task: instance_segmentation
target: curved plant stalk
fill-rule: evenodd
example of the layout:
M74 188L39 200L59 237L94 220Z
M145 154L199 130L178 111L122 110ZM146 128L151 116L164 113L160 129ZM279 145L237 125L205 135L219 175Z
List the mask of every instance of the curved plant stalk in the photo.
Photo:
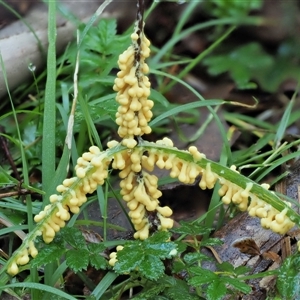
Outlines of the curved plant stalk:
M233 168L229 168L207 159L204 154L200 154L194 147L190 147L189 151L180 150L172 146L167 139L153 143L140 139L134 150L141 154L142 165L149 170L150 166L149 159L153 161L152 167L157 166L161 168L170 169L170 175L185 183L193 183L198 176L203 175L200 184L201 189L213 188L218 179L222 187L233 188L230 197L223 193L223 200L227 205L231 201L239 206L242 211L247 209L251 215L259 217L263 220L267 218L268 212L273 215L269 222L262 223L263 227L270 228L279 233L283 234L296 224L300 227L300 216L286 203L272 192L267 190L265 185L260 185L240 174ZM99 184L103 185L109 163L114 160L113 168L125 170L125 165L118 165L123 159L124 155L128 155L128 148L115 141L109 143L114 147L102 152L94 146L78 160L79 164L76 167L77 176L66 180L56 190L62 191L61 195L52 195L49 200L53 203L46 207L34 220L41 218L34 229L27 235L19 249L15 252L1 271L7 270L12 276L18 273L18 265L23 265L29 263L29 255L34 257L38 254L33 241L42 234L44 241L48 243L52 241L55 235L70 217L69 210L74 213L79 213L79 208L86 200L85 194L94 192ZM246 206L241 205L242 201L236 204L233 196L245 192ZM75 203L78 196L78 191L86 187L85 192L81 193L82 202ZM257 212L253 214L251 203L258 203ZM96 185L92 182L99 176L99 171L103 176ZM64 214L61 221L57 221L58 215ZM248 208L248 196L252 200ZM150 156L155 156L154 161ZM276 222L276 218L281 222L282 223Z

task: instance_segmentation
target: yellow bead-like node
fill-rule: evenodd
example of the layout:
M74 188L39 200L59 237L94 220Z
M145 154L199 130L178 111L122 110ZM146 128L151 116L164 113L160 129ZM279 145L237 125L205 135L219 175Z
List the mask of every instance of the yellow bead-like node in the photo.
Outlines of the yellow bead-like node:
M19 273L19 269L17 264L18 263L14 262L9 266L8 265L7 272L7 273L11 275L12 276L14 276L18 274Z
M157 215L160 221L161 226L160 224L159 229L160 230L164 230L171 229L173 227L174 223L174 221L170 218L168 218L164 216L159 213Z
M149 230L150 224L148 223L146 223L144 227L142 229L138 230L134 233L134 238L137 239L144 240L148 238L149 236Z
M206 169L203 169L202 177L200 181L199 185L201 189L207 189L205 188L211 189L213 188L218 178L219 178L217 174L216 174L211 171L211 166L209 162L206 167Z
M123 250L124 247L120 245L116 247L116 250L119 251Z
M114 266L117 261L117 254L116 252L112 252L109 256L110 260L109 258L109 262L108 262L110 266Z
M37 256L38 252L38 251L34 245L33 241L32 240L29 244L29 246L28 251L31 256L31 257L35 258Z
M116 247L117 252L113 252L111 254L110 252L109 259L110 257L108 264L109 262L109 265L113 267L117 261L117 253L119 251L121 251L124 247L120 245Z
M161 215L165 217L170 217L172 214L173 213L170 207L167 206L163 207L159 207L159 205L156 209L160 214Z

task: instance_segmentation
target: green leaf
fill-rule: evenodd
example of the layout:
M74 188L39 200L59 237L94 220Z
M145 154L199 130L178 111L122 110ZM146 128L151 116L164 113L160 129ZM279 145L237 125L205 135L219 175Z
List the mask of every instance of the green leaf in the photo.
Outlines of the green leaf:
M300 256L298 252L296 255L290 256L285 259L282 265L279 269L279 273L277 279L276 286L281 296L285 299L296 299L293 297L296 297L300 295L300 274L299 270L300 260Z
M248 271L249 273L250 268L244 266L240 266L236 268L231 264L228 262L224 262L220 264L217 264L218 269L225 272L231 273L237 276L240 275L245 275Z
M162 105L160 106L166 107L166 108L170 106L170 104L166 98L159 92L154 89L151 89L151 93L149 98L155 102L156 105L156 103Z
M176 233L182 234L186 234L194 236L198 235L202 235L209 234L212 230L212 229L196 223L188 222L181 221L180 224L181 226L178 228L173 228L172 231Z
M193 293L191 292L190 288L185 281L177 279L174 285L164 291L164 295L165 295L169 298L167 299L178 300L194 300L199 299L199 297Z
M187 270L194 276L191 276L191 277L188 281L189 284L196 287L201 285L204 284L209 283L214 280L218 280L218 276L213 272L209 270L201 268L202 267L192 267Z
M250 271L251 269L251 268L244 266L240 266L234 269L235 276L236 275L244 275Z
M76 273L84 269L86 270L89 262L89 253L87 249L80 249L76 250L72 249L66 252L66 262L68 266L69 267Z
M4 186L6 184L12 184L15 183L11 180L10 179L7 175L6 172L2 172L2 171L1 169L0 176L0 186Z
M15 210L12 210L5 208L4 209L0 208L0 218L6 219L10 221L11 223L16 224L24 224L27 220L26 216L23 212ZM8 227L7 229L9 229Z
M151 280L156 280L163 276L165 268L163 263L157 256L151 255L146 255L145 258L138 267L138 271L140 272L142 276Z
M237 0L212 0L210 1L205 1L204 4L204 9L210 14L211 14L216 17L221 18L227 17L230 16L240 18L247 16L249 12L253 9L257 10L261 8L262 4L262 0L249 0L245 1Z
M101 19L98 24L99 44L98 44L100 52L104 54L109 54L114 52L113 46L113 42L115 41L116 32L116 28L117 24L115 19Z
M67 250L60 247L59 247L55 244L51 244L47 245L42 249L38 252L38 254L35 258L35 259L31 261L31 265L32 267L36 267L53 262L60 259L64 254L66 251Z
M113 120L115 119L115 115L117 111L118 105L118 104L114 99L110 99L102 102L101 105L89 106L89 111L93 120L101 121L103 119L108 117L108 116ZM84 119L83 115L82 118Z
M152 235L147 239L143 242L150 243L157 243L169 241L171 235L170 232L164 231L158 231Z
M235 288L237 290L241 291L242 293L247 294L251 292L251 287L243 282L235 278L227 277L222 277L219 279L225 283L223 284L229 284Z
M143 251L148 255L154 255L160 258L160 259L171 258L170 254L172 250L176 250L176 244L173 242L169 241L171 233L165 231L161 231L154 234L147 239L143 242Z
M220 300L225 296L227 291L226 286L224 283L218 280L214 280L208 287L206 292L207 298L209 300Z
M165 275L158 281L160 282L148 282L141 293L140 293L135 297L132 299L138 300L147 299L151 299L156 300L161 298L157 296L162 292L166 289L166 288L175 286L177 281L172 277Z
M97 269L106 269L107 267L107 261L101 254L105 249L106 247L102 244L97 244L91 243L93 244L88 244L88 248L89 254L90 264Z
M172 268L172 272L175 274L180 272L186 269L186 265L180 260L181 261L173 261Z
M170 233L166 232L158 232L153 235L147 239L143 241L130 241L125 244L123 249L117 252L117 261L113 269L118 273L122 274L127 273L134 271L140 272L143 276L152 280L156 280L164 274L165 267L161 260L167 258L171 257L170 253L174 250L176 250L176 244L170 241L168 241L170 237Z
M215 55L207 58L203 61L206 66L208 66L208 70L211 75L217 75L221 74L228 71L230 75L240 89L247 88L249 81L255 79L257 74L259 74L262 70L266 71L274 64L272 56L265 52L260 44L254 42L242 46L237 48L233 51L227 54L219 55Z
M91 253L91 254L95 253L96 254L98 253L99 254L103 252L106 248L106 246L102 243L89 243L87 247L88 247L88 249Z
M235 273L235 269L233 265L231 263L227 262L224 262L220 264L217 264L218 269L222 271L234 274Z
M91 27L86 37L84 45L84 48L88 48L98 52L102 54L103 55L107 55L113 53L114 49L113 48L113 43L115 39L116 35L116 20L114 19L100 19L99 23L98 23L97 27Z
M180 241L175 241L178 253L182 253L186 250L187 246L188 245L184 242Z
M62 238L69 244L73 247L77 249L85 248L86 247L86 243L81 231L78 229L74 227L66 227L61 230L61 232Z
M160 284L154 284L156 285L147 288L147 287L143 289L143 292L142 292L136 296L131 299L138 300L144 300L153 299L157 299L157 297L165 288L165 286Z
M200 261L204 260L208 261L213 259L201 253L195 252L193 253L187 253L184 257L184 261L189 265L190 265L196 262L202 262Z
M140 247L134 243L130 244L125 244L123 249L117 252L117 258L118 260L115 265L114 268L115 271L120 274L128 273L136 269L142 262L145 258L145 256ZM143 242L139 242L140 245Z
M84 77L86 81L89 77L90 82L90 86L88 90L85 91L89 92L92 88L93 92L89 94L94 96L98 93L97 89L102 86L93 84L93 81L98 78L106 79L112 69L117 65L118 55L124 51L129 44L130 39L128 35L116 36L116 20L112 19L101 19L97 27L90 28L82 48L81 55L81 67L82 73L80 85L82 86L82 78ZM96 74L100 76L95 77Z
M206 239L202 241L201 242L201 247L204 246L216 246L221 245L223 244L222 240L221 240L218 238L210 238Z

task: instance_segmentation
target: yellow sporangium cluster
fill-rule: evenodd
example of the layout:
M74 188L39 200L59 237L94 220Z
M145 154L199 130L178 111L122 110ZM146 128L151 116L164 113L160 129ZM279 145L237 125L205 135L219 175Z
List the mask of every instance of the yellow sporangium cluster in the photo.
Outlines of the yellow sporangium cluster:
M53 205L47 205L34 219L37 223L44 219L54 207L55 212L51 211L51 215L43 225L41 229L43 239L46 243L50 243L54 239L55 235L61 228L65 226L65 221L70 220L70 211L75 214L79 213L81 207L87 200L86 193L92 193L96 190L98 185L102 185L105 179L108 175L108 167L110 163L110 159L103 160L100 156L101 152L99 148L95 146L89 147L89 152L84 153L77 161L77 165L75 167L77 177L74 177L69 179L65 179L61 185L57 186L57 191L62 195L57 195L55 194L50 196L50 201ZM74 183L78 181L75 188L73 187Z
M153 213L157 221L156 225L158 230L166 230L173 227L173 220L169 218L172 214L172 210L168 207L160 207L158 198L163 194L158 189L158 179L155 175L151 175L142 168L141 160L144 152L140 148L136 148L129 151L127 150L121 152L114 155L114 160L111 166L115 169L120 169L121 171L119 175L122 179L120 183L121 190L120 192L129 209L129 215L136 231L134 235L134 238L143 240L149 237L149 231L153 225L149 220L148 213Z
M33 241L30 241L27 248L22 251L23 252L18 253L17 257L15 259L10 265L7 270L8 273L13 276L19 273L19 269L18 265L26 265L29 261L30 260L29 255L33 258L37 256L38 252L38 251L35 246Z
M248 208L249 215L255 217L259 217L261 220L261 226L267 229L271 229L274 232L282 234L288 233L287 232L296 225L286 216L287 211L287 207L280 212L274 208L270 205L259 199L255 196L251 194L251 203ZM288 206L291 206L291 203L284 201Z
M66 223L70 218L70 211L75 214L79 212L81 205L87 201L86 193L93 193L97 188L97 186L103 184L108 175L108 167L112 158L103 158L102 153L98 147L93 146L89 148L89 152L84 153L78 160L75 168L77 176L69 179L65 179L62 184L57 187L57 191L61 194L59 195L55 194L50 196L50 200L51 204L47 205L39 214L34 217L35 222L39 222L36 236L41 235L45 243L50 243L54 238L57 232L64 227ZM30 254L34 258L38 252L34 245L33 239L31 240L23 252L19 253L16 258L8 267L7 272L12 275L16 275L18 272L18 265L24 265L28 263Z
M156 149L155 148L148 151L147 155L142 155L142 167L151 172L152 172L155 166L162 169L170 170L170 176L173 178L178 178L182 182L188 184L194 183L197 177L202 174L203 179L201 182L202 186L206 184L211 188L213 187L212 184L214 185L217 178L210 176L214 174L209 170L209 165L206 170L197 165L196 161L200 160L206 156L200 153L196 148L197 147L191 146L189 151L193 156L195 162L188 162L183 160L177 157L176 154L169 154L164 151ZM164 138L164 139L157 141L156 144L179 150L175 147L173 147L173 142L168 138Z
M149 68L145 61L145 60L150 54L150 43L142 31L139 31L136 25L135 32L131 35L132 45L123 53L119 57L118 63L120 70L117 75L113 89L118 92L115 100L120 104L116 116L116 122L119 126L118 133L121 138L123 138L122 144L132 149L137 143L134 138L134 136L139 136L150 133L151 129L148 124L152 117L151 109L153 106L153 101L148 99L150 92L150 83L148 77L143 74L149 73ZM141 32L139 36L137 32Z
M237 185L225 179L212 171L210 162L206 164L205 170L195 163L205 157L205 155L200 153L194 145L188 149L194 158L194 162L187 162L179 158L172 154L167 154L164 151L155 149L148 151L147 155L142 155L142 166L151 172L154 169L155 165L160 168L169 169L171 177L177 177L181 182L188 183L193 183L198 176L201 175L201 179L199 185L201 189L212 189L215 185L216 181L220 181L221 187L218 192L222 199L223 203L227 205L233 203L242 211L248 210L250 216L261 218L261 226L283 235L295 225L286 214L287 212L287 208L280 212L265 202L255 196L251 191L253 183L249 182L244 189ZM166 138L161 141L158 141L157 144L173 147L172 141ZM231 166L230 169L238 173L235 166ZM270 187L266 184L261 184L266 190ZM290 203L285 202L289 207Z
M253 217L257 217L261 219L261 225L263 228L270 229L274 232L281 234L284 234L290 230L295 225L286 214L287 212L287 208L280 212L274 208L269 204L260 199L251 192L251 188L253 187L253 183L249 182L244 190L235 184L219 176L219 181L222 186L219 190L219 194L222 198L223 203L226 204L234 203L242 211L248 210L249 215ZM261 186L266 189L270 189L268 184L262 184ZM283 201L288 205L291 206L291 203ZM231 169L235 170L235 166ZM249 203L249 198L250 200L250 206Z
M109 264L110 266L114 266L117 261L117 252L112 252L109 257L110 257ZM124 247L120 245L116 247L116 250L119 251L123 249Z
M219 194L222 198L222 202L227 205L231 203L231 202L235 204L241 211L246 211L248 207L249 197L250 196L249 192L251 189L253 185L252 183L248 183L245 189L242 189L238 186L223 178L219 178L219 181L222 186L221 187L218 192Z

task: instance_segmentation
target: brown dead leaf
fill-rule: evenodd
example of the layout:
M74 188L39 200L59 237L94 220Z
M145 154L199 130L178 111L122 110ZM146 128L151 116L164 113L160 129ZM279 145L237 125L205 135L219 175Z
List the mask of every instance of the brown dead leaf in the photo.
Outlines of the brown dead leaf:
M259 255L260 255L260 249L254 240L254 239L248 237L244 237L234 241L232 244L232 246L239 249L241 253L247 254L252 256Z
M96 244L103 242L103 238L96 232L89 230L81 230L84 238L85 238L85 241L89 243L98 243Z

